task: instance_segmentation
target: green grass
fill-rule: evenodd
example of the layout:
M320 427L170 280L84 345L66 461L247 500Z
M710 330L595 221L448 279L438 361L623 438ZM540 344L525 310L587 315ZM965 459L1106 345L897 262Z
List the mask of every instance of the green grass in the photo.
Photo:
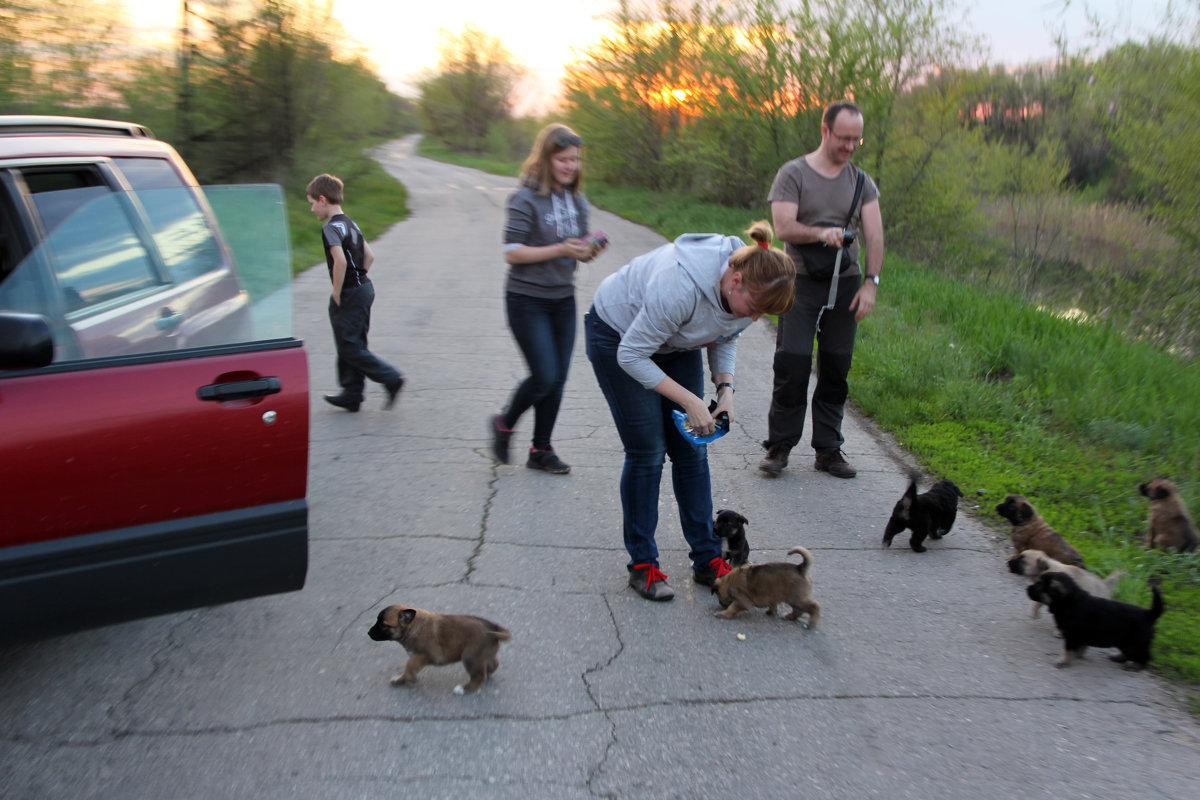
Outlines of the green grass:
M1200 706L1200 556L1147 551L1142 544L1148 508L1136 485L1155 476L1171 476L1192 508L1200 508L1200 367L1151 344L1131 340L1109 325L1068 321L1033 308L1014 295L990 291L890 253L876 311L860 328L850 394L856 406L894 436L933 475L953 479L1001 534L1008 526L990 510L1008 493L1025 494L1046 519L1080 549L1090 567L1101 574L1125 571L1116 589L1116 599L1149 606L1148 580L1159 581L1167 610L1158 623L1153 668L1187 685L1190 705ZM682 197L591 182L584 187L593 204L673 237L685 231L741 232L754 217L765 213L694 203ZM518 165L444 154L423 144L422 154L502 174L515 174Z

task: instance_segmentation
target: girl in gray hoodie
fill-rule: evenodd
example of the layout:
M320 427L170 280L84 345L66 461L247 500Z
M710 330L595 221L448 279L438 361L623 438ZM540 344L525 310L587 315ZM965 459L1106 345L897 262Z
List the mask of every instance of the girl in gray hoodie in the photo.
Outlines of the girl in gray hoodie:
M746 232L755 243L747 246L737 237L712 234L688 234L632 261L601 282L584 323L587 354L608 403L626 455L620 487L624 540L629 556L630 585L648 600L670 600L674 594L659 566L655 539L660 484L665 455L671 457L673 486L696 582L708 586L729 570L712 529L712 500L706 445L694 446L673 426L671 411L682 408L693 430L704 435L714 432L714 416L727 412L732 422L737 336L764 313L783 314L792 306L796 271L793 261L781 250L769 247L774 235L769 223L759 220ZM707 352L710 377L716 389L716 404L711 413L704 401L702 350Z
M552 448L551 437L561 402L576 333L575 273L578 261L591 261L604 247L583 237L589 232L589 206L582 192L581 151L583 140L566 126L555 122L541 129L521 170L520 187L509 197L504 235L504 255L509 268L505 289L505 302L509 325L531 373L517 385L505 410L488 418L494 459L509 464L509 443L518 420L530 407L536 412L527 467L554 474L567 474L571 469Z

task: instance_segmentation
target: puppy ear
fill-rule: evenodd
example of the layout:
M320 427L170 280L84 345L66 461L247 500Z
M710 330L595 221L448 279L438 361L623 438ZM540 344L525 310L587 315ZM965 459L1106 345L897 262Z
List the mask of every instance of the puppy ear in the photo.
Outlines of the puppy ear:
M1169 498L1172 494L1166 486L1159 484L1154 489L1149 498L1153 500L1160 500Z
M737 518L740 524L744 525L748 525L748 520L740 514L736 514Z
M1018 517L1022 522L1026 522L1033 518L1035 512L1032 506L1028 503L1024 503L1019 506L1017 513Z
M1035 566L1039 573L1047 571L1049 569L1049 565L1045 559L1038 557L1035 562Z
M411 624L415 618L416 614L416 609L406 608L400 612L399 621L405 625Z

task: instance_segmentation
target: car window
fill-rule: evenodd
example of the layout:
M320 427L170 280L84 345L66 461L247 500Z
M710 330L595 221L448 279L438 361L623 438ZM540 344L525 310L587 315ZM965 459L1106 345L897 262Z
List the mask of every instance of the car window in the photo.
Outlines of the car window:
M138 198L165 267L174 282L183 283L222 267L219 246L194 189L186 189L186 184L167 160L148 158L116 158L115 162Z
M90 188L37 193L33 198L44 221L48 215L57 220L44 244L68 313L110 302L125 295L143 290L160 282L149 253L131 223L129 216L120 204L123 198L102 188ZM71 209L71 213L58 220L64 209Z
M281 187L273 184L249 185L204 186L205 194L233 256L242 285L250 295L254 333L260 339L287 338L293 335L291 256L286 207Z
M285 208L280 186L238 186L198 189L186 186L130 192L105 192L87 202L76 203L98 186L38 192L34 203L51 215L73 206L48 236L6 276L0 276L0 309L46 315L55 334L57 362L287 338L292 336L291 268ZM169 281L156 272L156 263L195 264L203 261L214 266L188 282ZM226 226L232 231L226 246L218 237L217 230ZM147 222L150 208L157 209L159 223ZM218 225L202 210L210 202Z

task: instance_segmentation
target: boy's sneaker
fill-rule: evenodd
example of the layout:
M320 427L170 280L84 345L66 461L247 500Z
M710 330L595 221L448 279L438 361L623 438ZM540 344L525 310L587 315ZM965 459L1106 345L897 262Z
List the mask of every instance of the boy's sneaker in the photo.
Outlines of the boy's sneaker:
M781 444L768 447L766 456L759 463L758 468L765 474L772 477L777 477L788 464L789 453L791 448Z
M667 576L655 564L636 564L630 570L629 584L643 598L655 601L665 601L673 599L675 593L667 583Z
M361 404L361 398L352 397L347 395L344 392L337 395L324 395L324 399L327 403L350 412L358 412Z
M488 427L492 443L492 453L495 460L503 464L510 464L509 446L514 430L503 427L504 414L498 414L489 418Z
M383 407L385 410L393 407L398 395L403 387L405 382L404 376L397 376L397 380L393 384L385 385L386 399Z
M707 568L693 569L693 579L695 583L702 585L711 587L715 585L716 580L732 571L730 566L722 557L716 557L711 559Z
M857 472L846 460L840 449L818 451L814 465L815 469L819 471L825 471L836 477L843 478L854 478Z
M531 448L526 466L531 469L541 470L553 474L566 474L570 472L570 466L559 459L551 447L541 450Z

